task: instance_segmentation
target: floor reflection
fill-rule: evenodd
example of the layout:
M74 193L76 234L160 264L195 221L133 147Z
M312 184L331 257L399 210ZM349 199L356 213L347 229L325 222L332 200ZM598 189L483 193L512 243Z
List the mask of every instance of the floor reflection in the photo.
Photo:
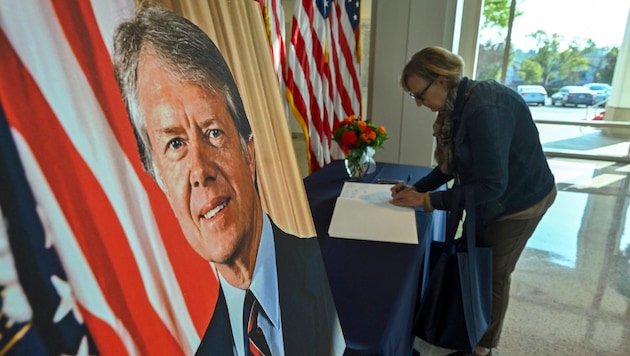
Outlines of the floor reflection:
M554 203L539 225L533 236L528 243L527 248L533 254L535 254L537 259L544 260L568 267L573 268L576 266L577 254L578 236L580 225L574 222L582 220L587 202L587 195L581 193L577 193L560 191ZM559 214L563 215L561 219L557 218ZM553 215L555 218L548 218Z

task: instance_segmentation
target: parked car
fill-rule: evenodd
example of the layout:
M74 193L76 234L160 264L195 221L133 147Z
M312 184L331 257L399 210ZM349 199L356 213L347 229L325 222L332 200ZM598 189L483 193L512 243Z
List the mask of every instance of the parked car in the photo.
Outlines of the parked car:
M591 120L604 120L605 116L605 111L601 111L591 118Z
M598 106L605 106L605 103L608 99L610 95L612 87L608 84L604 83L589 83L583 85L595 93L594 104L598 104Z
M519 85L517 88L517 92L521 95L527 104L535 104L539 105L544 106L547 97L547 93L544 87L539 85Z
M575 106L582 105L589 106L594 104L595 95L592 91L587 88L583 86L563 86L558 92L554 93L551 97L551 102L553 106L559 105L564 106L571 105Z

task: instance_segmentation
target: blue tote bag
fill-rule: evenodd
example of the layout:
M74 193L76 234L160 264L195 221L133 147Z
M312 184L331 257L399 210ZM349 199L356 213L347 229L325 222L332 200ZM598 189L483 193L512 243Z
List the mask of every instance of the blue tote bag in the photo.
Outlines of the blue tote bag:
M478 246L478 234L476 220L477 215L473 187L456 184L453 188L453 200L452 209L449 213L444 242L432 241L425 242L424 269L414 319L414 334L431 344L445 348L469 352L473 350L485 332L490 322L492 302L492 248ZM466 215L462 237L456 239L457 228L463 215L462 200L465 201Z

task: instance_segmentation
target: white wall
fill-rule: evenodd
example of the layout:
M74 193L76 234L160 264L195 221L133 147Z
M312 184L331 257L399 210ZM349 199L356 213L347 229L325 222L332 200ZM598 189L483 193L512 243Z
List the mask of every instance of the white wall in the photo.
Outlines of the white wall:
M446 0L442 1L426 0L373 0L372 27L372 38L370 60L368 106L368 115L375 123L384 125L389 133L389 139L375 157L379 161L427 166L432 165L434 139L432 135L432 127L436 114L423 107L419 109L398 84L402 69L412 55L424 47L435 45L443 47L458 53L464 57L469 71L473 68L476 56L477 38L481 0Z

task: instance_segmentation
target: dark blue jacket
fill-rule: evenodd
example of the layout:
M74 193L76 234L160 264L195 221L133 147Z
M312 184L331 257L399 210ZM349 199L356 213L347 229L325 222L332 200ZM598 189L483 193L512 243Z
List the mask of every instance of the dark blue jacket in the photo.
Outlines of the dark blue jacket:
M495 81L479 81L466 98L464 94L473 81L465 77L460 83L452 116L454 158L456 169L456 175L461 183L474 187L479 219L484 226L501 216L519 212L532 206L544 198L552 189L555 183L539 140L539 134L531 115L528 105L515 91ZM432 191L455 177L444 174L436 167L426 176L413 185L420 192ZM451 203L451 190L430 193L430 198L433 208L441 210L449 210Z
M277 265L279 301L281 311L282 329L285 355L308 355L317 356L330 354L336 335L340 331L336 328L338 317L326 273L317 238L299 238L288 234L272 223ZM195 355L233 355L233 339L225 296L220 288L217 302L212 317Z

